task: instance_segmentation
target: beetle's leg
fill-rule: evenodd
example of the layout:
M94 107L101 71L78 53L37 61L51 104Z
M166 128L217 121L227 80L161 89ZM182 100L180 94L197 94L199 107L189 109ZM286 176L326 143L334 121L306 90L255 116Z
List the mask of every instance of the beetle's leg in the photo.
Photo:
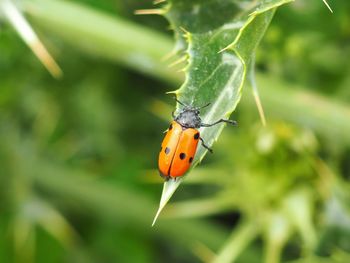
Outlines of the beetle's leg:
M174 120L176 116L175 115L175 111L176 110L172 111L172 116Z
M201 127L210 127L216 125L220 123L224 123L222 122L227 123L233 125L237 125L237 122L233 120L231 120L221 119L211 124L209 124L201 123Z
M213 151L210 147L206 145L202 137L198 138L201 140L202 144L203 147L207 149L210 153L213 153Z
M163 175L159 170L159 175L166 181L170 180L169 179L169 176Z

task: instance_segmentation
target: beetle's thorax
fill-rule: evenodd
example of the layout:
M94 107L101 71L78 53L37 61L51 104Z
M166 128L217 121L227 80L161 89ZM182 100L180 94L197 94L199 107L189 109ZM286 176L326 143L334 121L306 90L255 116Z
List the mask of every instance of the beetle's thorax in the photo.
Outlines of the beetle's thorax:
M183 109L175 119L175 121L179 123L183 128L200 128L201 126L201 118L200 118L198 110L192 109Z

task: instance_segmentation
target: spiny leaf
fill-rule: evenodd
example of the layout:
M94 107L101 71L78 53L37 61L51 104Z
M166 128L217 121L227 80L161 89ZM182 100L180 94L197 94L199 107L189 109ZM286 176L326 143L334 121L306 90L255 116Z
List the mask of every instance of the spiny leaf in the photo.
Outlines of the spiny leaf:
M206 1L195 0L189 1L183 0L171 1L166 8L165 14L175 32L177 40L176 48L181 55L188 54L188 65L185 70L186 78L182 87L174 92L179 100L185 104L197 107L212 103L201 112L201 116L204 123L212 123L223 118L228 118L235 109L240 100L242 87L257 46L264 34L273 16L276 7L292 1L288 0L232 1L222 1L218 0ZM210 128L200 128L201 136L210 147L218 137L225 125L221 124ZM206 149L199 145L192 168L201 161L206 153ZM170 185L174 184L173 180L168 180L164 185ZM169 194L162 191L164 195L169 199ZM177 113L180 109L182 105L177 105ZM164 204L164 197L162 196L160 203ZM180 184L182 180L180 177L176 183ZM165 188L173 189L173 187L165 186Z

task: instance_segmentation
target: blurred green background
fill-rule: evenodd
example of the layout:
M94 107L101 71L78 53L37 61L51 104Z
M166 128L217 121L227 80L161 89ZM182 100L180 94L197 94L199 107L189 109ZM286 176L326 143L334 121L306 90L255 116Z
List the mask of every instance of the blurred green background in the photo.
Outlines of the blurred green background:
M155 226L150 228L159 200L163 181L157 173L157 157L163 132L167 128L175 102L165 93L179 87L183 77L177 68L169 68L161 58L172 49L172 35L166 20L160 16L134 16L134 9L152 8L153 4L142 1L94 0L63 1L24 0L19 3L30 23L58 62L65 74L59 79L53 79L11 26L0 15L0 262L212 262L257 262L350 262L350 11L350 1L332 1L333 15L318 1L298 1L279 9L257 52L257 81L268 123L267 127L262 127L249 85L244 88L242 100L232 118L239 122L238 128L226 128L214 147L215 154L207 156L182 184Z

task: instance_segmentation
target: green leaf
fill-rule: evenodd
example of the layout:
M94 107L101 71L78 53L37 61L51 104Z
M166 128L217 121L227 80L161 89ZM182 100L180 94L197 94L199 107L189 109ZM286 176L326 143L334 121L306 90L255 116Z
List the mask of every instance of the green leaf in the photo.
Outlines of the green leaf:
M214 0L208 1L192 1L179 0L171 2L167 5L165 14L176 34L178 53L188 57L188 64L185 69L186 77L184 84L174 92L179 100L184 104L199 107L211 103L208 107L202 110L201 115L203 123L212 123L223 118L228 118L235 109L240 100L242 87L246 78L247 70L252 62L256 48L263 36L270 22L277 7L293 0L229 1ZM200 129L201 136L207 145L211 146L220 134L224 126L222 123L213 127ZM160 204L160 211L181 182L181 178L176 181L172 180L165 182L164 189L170 189L163 192ZM202 160L207 150L199 145L192 168ZM177 113L181 109L181 105L177 104Z
M212 123L222 118L228 118L235 109L241 97L241 91L246 75L247 67L251 62L257 46L264 34L273 16L275 7L290 1L255 1L254 3L216 0L217 1L172 1L166 16L170 21L178 36L183 35L185 37L178 37L180 43L186 42L186 53L188 57L188 65L185 70L186 80L179 90L175 92L179 100L188 105L202 106L210 102L212 104L201 112L203 123ZM201 128L201 135L210 147L218 137L224 125L219 125L211 128ZM203 147L199 147L195 159L195 164L203 158L206 151Z

